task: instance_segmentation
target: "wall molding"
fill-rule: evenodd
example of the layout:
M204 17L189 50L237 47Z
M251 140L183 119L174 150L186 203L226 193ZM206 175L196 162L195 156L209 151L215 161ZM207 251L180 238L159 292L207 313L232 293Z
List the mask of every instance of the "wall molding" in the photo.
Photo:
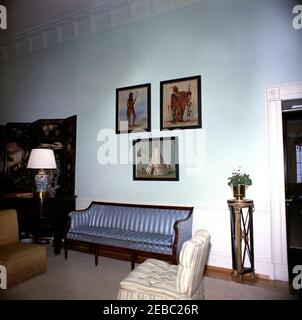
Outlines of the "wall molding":
M96 5L73 13L21 32L2 39L0 39L0 63L8 61L49 48L61 45L68 42L103 31L144 19L181 8L204 1L204 0L125 0L108 0Z

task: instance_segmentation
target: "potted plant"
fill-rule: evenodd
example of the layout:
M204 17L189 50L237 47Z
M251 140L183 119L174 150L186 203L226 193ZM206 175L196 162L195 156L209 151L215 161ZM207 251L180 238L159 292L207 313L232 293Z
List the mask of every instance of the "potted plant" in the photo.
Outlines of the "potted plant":
M233 190L233 195L236 200L241 200L245 199L246 188L251 185L252 185L252 181L249 175L241 172L241 168L240 167L232 172L232 176L228 178L228 184Z

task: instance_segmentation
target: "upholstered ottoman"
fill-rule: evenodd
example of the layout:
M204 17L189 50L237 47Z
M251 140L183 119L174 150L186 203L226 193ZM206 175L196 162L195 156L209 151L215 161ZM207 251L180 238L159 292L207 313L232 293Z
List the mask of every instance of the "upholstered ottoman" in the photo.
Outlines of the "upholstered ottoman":
M42 273L46 272L47 268L46 248L37 244L25 243L19 243L18 230L17 214L15 210L11 209L12 210L4 210L0 211L0 265L5 266L7 274L7 289L17 284Z
M153 300L182 299L176 291L176 280L177 266L169 264L167 262L154 259L149 259L136 267L125 279L121 281L119 290L118 299L125 300Z
M185 242L181 251L179 265L171 265L167 262L154 259L148 259L128 274L120 283L118 295L118 299L123 300L174 300L178 299L183 300L197 300L204 299L203 273L208 256L210 241L210 237L207 231L203 230L198 230L192 239Z

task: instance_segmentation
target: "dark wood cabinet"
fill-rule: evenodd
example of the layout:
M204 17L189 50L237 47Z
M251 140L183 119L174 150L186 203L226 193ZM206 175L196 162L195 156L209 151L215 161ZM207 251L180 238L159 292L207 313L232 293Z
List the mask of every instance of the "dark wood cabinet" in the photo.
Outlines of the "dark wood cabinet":
M71 196L69 197L56 197L38 198L32 197L28 198L8 197L0 197L0 209L8 209L13 208L17 210L20 237L23 238L32 237L36 242L43 237L52 237L54 246L54 254L60 254L62 241L69 227L68 213L75 210L75 197Z

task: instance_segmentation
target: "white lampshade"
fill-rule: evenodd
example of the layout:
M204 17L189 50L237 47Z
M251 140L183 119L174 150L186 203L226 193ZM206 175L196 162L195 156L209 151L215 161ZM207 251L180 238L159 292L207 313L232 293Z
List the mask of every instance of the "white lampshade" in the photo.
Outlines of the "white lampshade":
M53 150L51 149L32 149L31 152L27 166L27 168L32 169L56 169L56 163Z

